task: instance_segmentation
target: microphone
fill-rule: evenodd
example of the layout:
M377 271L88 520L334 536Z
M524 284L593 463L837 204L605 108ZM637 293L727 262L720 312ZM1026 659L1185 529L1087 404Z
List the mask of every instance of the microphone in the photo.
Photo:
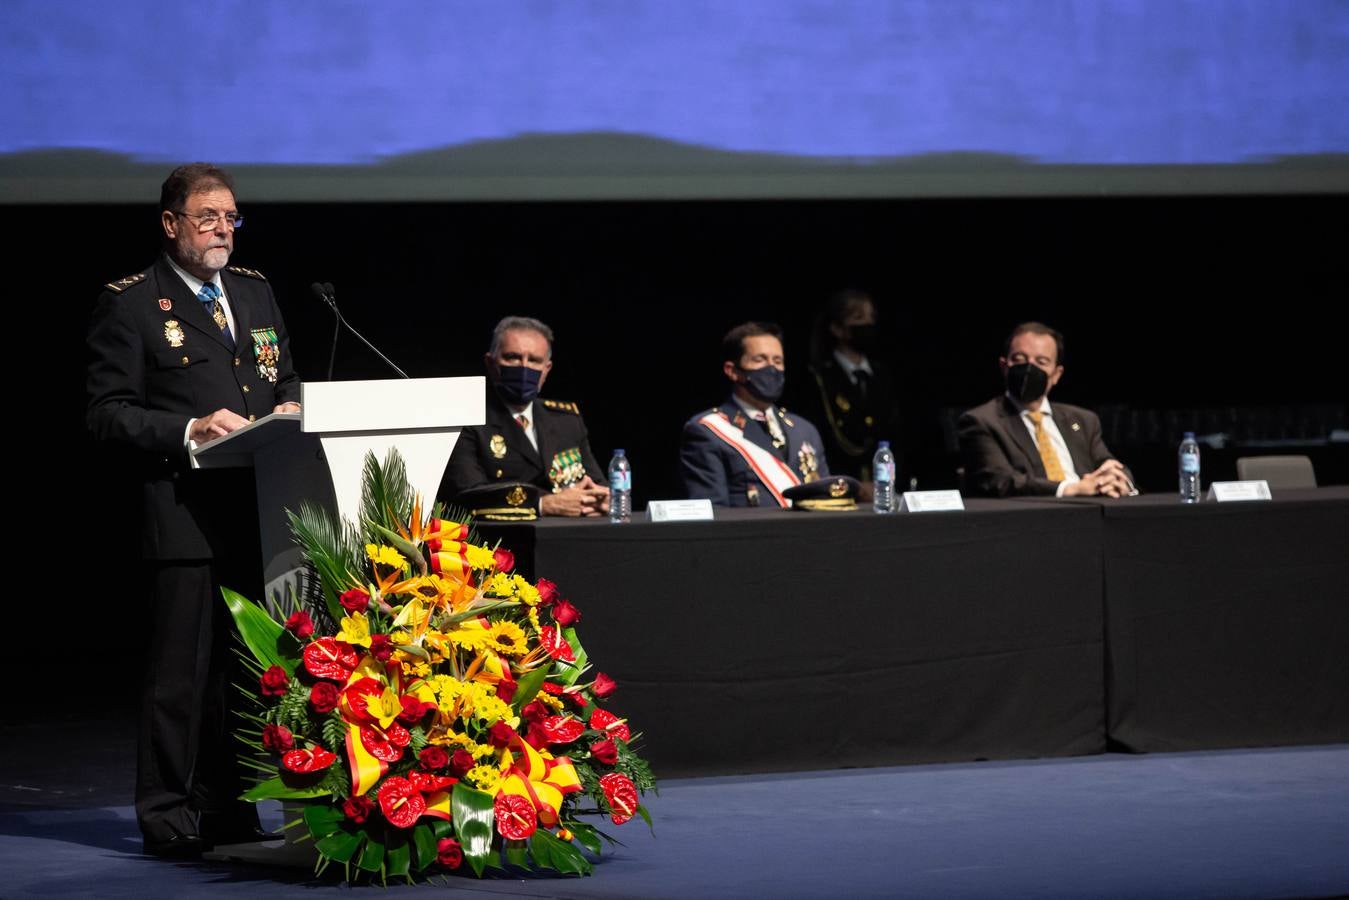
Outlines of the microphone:
M328 380L332 380L337 340L341 328L345 328L356 337L402 378L411 378L408 374L393 362L344 318L337 305L333 284L316 282L311 285L311 292L330 307L335 317L334 330L328 370Z

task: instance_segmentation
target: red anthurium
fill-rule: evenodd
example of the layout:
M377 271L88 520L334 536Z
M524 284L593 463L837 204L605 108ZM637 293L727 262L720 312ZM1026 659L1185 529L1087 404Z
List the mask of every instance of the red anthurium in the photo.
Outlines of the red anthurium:
M352 682L344 689L347 703L353 718L362 723L370 723L375 721L374 716L369 712L367 698L373 697L378 698L384 694L384 685L375 678L365 677Z
M592 713L589 723L591 728L606 733L612 738L616 738L627 742L630 738L630 731L627 724L611 713L601 709L597 709Z
M359 663L359 656L352 646L330 637L324 637L310 643L303 652L304 665L307 671L315 677L345 682Z
M411 735L409 731L396 722L394 722L384 731L391 743L398 747L403 748L408 746L411 740Z
M611 820L618 825L624 824L635 815L639 804L636 787L628 776L616 772L600 777L599 783L611 808Z
M294 613L286 620L284 627L298 638L303 640L309 638L314 632L314 624L308 612L302 610Z
M413 768L407 775L409 782L420 791L424 793L431 793L444 790L454 785L459 780L456 778L437 775Z
M390 777L380 788L378 796L381 811L388 822L398 828L411 828L426 810L426 804L421 792L407 779L400 777Z
M367 725L362 725L360 729L360 737L362 745L366 751L382 762L391 763L398 761L403 755L403 747L397 745L392 739L392 734L387 736L375 728Z
M572 649L559 628L552 626L543 626L540 630L540 643L551 657L565 661L574 661L575 657Z
M536 750L542 751L548 748L549 742L548 734L538 722L530 722L526 733L523 738L524 742L528 744Z
M498 547L493 553L495 566L497 570L504 573L508 573L513 570L515 563L515 559L513 553L509 550L503 547Z
M288 770L298 773L310 773L320 771L329 767L337 758L333 753L320 746L316 745L310 749L297 749L289 751L282 756L282 765Z
M542 726L551 744L565 744L576 740L585 730L585 724L571 716L552 716L542 722Z
M537 827L537 814L534 806L527 798L517 795L502 793L496 797L494 807L497 829L506 839L517 840L526 838L533 834Z

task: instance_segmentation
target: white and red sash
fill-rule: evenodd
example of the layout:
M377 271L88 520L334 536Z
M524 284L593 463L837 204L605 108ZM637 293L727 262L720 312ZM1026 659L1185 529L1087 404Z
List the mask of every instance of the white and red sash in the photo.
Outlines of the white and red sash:
M789 507L792 502L783 496L783 492L792 487L801 484L800 478L785 462L748 439L742 430L732 425L725 414L719 411L715 411L701 418L699 422L730 447L739 453L781 507Z

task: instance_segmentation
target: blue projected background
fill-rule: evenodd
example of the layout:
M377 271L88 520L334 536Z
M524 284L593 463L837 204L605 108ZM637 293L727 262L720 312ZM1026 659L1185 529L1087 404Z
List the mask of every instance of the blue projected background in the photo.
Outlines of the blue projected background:
M1341 0L975 0L640 2L221 2L209 5L127 0L112 7L69 0L7 0L0 32L0 201L144 198L170 165L205 158L249 171L250 198L305 199L573 196L728 196L1042 192L1126 189L1176 191L1349 189L1349 4Z

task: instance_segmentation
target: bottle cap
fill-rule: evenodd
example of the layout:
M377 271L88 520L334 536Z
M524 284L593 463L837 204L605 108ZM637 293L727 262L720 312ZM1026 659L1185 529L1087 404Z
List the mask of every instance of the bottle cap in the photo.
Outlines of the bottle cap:
M890 442L887 440L882 440L877 442L878 449L888 449L890 446Z
M1187 430L1184 434L1184 439L1189 440L1193 440L1195 437L1195 433Z

